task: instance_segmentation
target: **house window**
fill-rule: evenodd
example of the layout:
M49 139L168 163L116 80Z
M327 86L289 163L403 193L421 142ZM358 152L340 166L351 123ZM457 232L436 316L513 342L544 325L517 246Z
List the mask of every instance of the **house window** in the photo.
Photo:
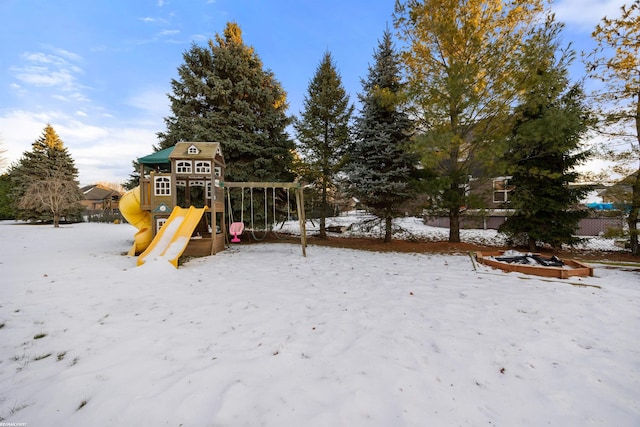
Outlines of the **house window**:
M192 165L190 161L177 161L176 164L176 173L187 174L191 173L192 171Z
M155 196L171 196L171 182L170 177L160 176L158 177L154 177L154 186Z
M471 186L470 183L462 183L464 184L459 184L458 188L462 190L464 192L464 196L469 198L471 190Z
M211 162L209 161L199 161L195 162L195 173L198 174L210 174L211 172Z
M215 167L215 177L221 177L222 173L222 168L220 167Z
M513 190L513 186L508 184L511 177L500 177L493 180L493 199L494 203L505 203L509 202L509 198L508 193Z
M206 197L209 201L212 197L211 184L211 181L207 181L206 184Z
M188 154L192 155L200 153L197 147L195 145L191 145L188 149Z

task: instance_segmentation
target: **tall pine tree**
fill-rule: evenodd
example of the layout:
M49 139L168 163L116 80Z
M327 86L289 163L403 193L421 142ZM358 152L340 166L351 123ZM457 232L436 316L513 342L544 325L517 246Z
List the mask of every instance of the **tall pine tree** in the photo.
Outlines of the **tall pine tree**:
M32 151L24 153L21 159L11 168L10 173L12 184L12 201L16 219L36 221L52 221L55 227L59 227L59 221L63 217L69 220L79 220L83 209L79 201L83 198L77 182L78 171L73 160L64 144L51 125L47 123L42 135L32 145Z
M183 54L184 63L178 67L179 78L171 81L172 91L170 97L172 116L165 118L166 132L158 132L159 150L170 147L181 141L213 141L222 143L226 163L225 178L229 181L290 181L292 177L291 170L293 143L285 131L291 120L286 115L287 104L285 92L271 71L263 69L263 63L252 47L244 44L241 30L236 23L227 23L223 35L218 34L204 47L195 44Z
M576 242L575 234L579 220L586 215L586 211L576 210L576 205L589 190L588 188L571 186L578 178L574 168L586 160L591 153L581 149L581 138L590 127L590 113L584 103L584 94L579 84L571 84L568 75L568 68L573 58L573 52L569 50L559 52L557 39L562 26L555 23L552 16L525 45L524 50L521 78L521 101L515 111L515 122L506 158L512 177L509 182L515 187L509 196L509 207L515 210L515 214L509 217L499 230L513 237L520 236L526 238L530 250L535 250L537 242L543 242L556 247L564 243L571 244Z
M362 81L363 91L359 96L362 106L360 114L355 120L354 142L350 151L349 161L345 168L349 194L357 198L380 218L385 221L385 242L390 242L392 237L392 219L398 215L398 208L412 196L410 189L411 174L418 159L410 150L409 146L413 128L412 122L402 108L404 101L402 89L399 55L394 51L391 35L387 29L374 54L375 64L369 67L368 78Z
M14 215L10 197L12 185L11 184L11 179L9 173L4 174L0 175L0 219L13 219Z
M334 178L344 165L344 161L350 139L350 122L354 107L349 102L349 96L342 85L342 81L331 56L330 52L326 52L323 57L309 86L303 102L304 108L299 119L295 120L294 126L299 144L299 148L305 168L316 181L320 191L320 238L326 238L326 216L332 212L329 208L328 199L330 189L334 188Z

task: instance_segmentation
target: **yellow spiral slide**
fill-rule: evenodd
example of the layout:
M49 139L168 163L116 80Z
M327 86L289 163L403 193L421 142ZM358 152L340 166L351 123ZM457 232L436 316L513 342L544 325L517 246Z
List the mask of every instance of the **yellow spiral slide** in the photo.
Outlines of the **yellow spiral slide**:
M152 226L152 222L151 212L142 210L140 200L140 188L139 186L127 192L121 197L119 205L120 212L127 221L139 230L134 236L134 242L128 254L133 256L144 251L149 245L153 239Z

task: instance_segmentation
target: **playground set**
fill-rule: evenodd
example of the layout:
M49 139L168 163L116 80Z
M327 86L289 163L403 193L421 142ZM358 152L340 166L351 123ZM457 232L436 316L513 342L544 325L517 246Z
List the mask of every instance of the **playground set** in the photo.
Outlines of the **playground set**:
M244 212L244 199L245 189L249 189L251 210L250 231L255 237L253 190L260 187L264 192L264 236L269 231L267 201L267 192L271 189L273 214L271 219L275 222L276 189L285 189L287 197L287 210L289 206L289 194L295 194L297 216L300 224L300 240L303 256L307 256L303 190L299 182L224 182L225 163L220 142L180 142L173 146L138 159L140 178L139 186L125 193L120 201L120 211L124 218L138 229L128 255L138 255L137 265L142 265L148 259L165 258L176 268L181 255L200 256L213 255L223 250L231 242L240 242L239 236L245 231L243 212L239 223L233 220L230 193L233 188L241 189L242 211ZM225 216L227 210L228 203L229 230Z

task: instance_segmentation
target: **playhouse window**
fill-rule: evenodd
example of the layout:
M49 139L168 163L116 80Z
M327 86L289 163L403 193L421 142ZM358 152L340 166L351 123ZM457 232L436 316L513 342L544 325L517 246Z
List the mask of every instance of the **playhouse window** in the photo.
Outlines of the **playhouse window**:
M493 199L494 203L505 203L509 201L509 197L508 194L514 187L508 184L508 182L511 177L500 177L493 180Z
M160 230L165 224L167 222L167 218L161 217L163 218L157 218L156 221L156 232Z
M161 177L154 177L154 190L156 196L167 196L171 195L171 182L169 177L159 176Z
M211 162L209 161L199 161L195 162L195 173L200 174L207 174L211 173Z
M188 154L198 154L199 152L198 148L196 146L192 145L188 148Z
M206 184L206 197L209 201L212 197L211 184L211 181L207 181Z
M187 174L192 172L192 165L190 161L177 161L176 164L176 173L178 173Z
M215 167L215 177L221 177L222 173L222 168L220 167Z

